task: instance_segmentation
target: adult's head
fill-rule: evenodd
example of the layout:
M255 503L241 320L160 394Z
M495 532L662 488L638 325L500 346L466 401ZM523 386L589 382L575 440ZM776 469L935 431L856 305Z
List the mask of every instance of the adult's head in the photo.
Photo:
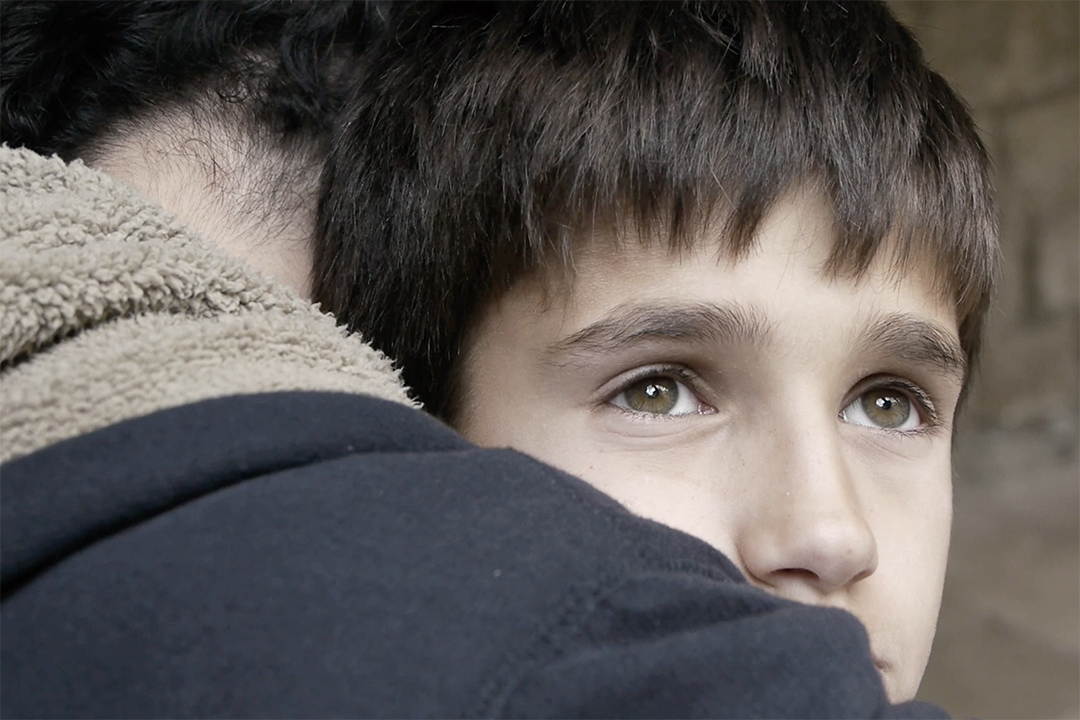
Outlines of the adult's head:
M307 293L318 179L341 104L362 70L357 57L385 23L374 3L261 1L237 2L20 2L5 2L0 49L0 114L4 142L95 166L164 205L212 242Z

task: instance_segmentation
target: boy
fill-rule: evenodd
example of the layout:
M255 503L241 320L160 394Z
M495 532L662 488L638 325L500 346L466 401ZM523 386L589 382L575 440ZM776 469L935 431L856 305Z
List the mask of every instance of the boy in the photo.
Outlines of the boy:
M514 447L586 480L639 514L699 537L731 559L750 583L786 599L849 610L867 627L875 662L893 702L914 697L930 652L943 584L951 519L950 444L955 413L971 372L995 272L997 227L987 157L963 104L925 64L911 35L880 4L786 3L696 4L512 3L418 8L400 14L397 41L372 67L326 175L322 246L316 252L315 296L400 363L406 382L427 407L479 445Z
M28 147L0 147L0 414L2 569L0 715L16 717L188 717L727 716L858 717L940 715L933 707L888 705L861 625L845 612L784 601L740 582L732 564L703 542L632 515L579 480L512 452L477 448L411 406L388 361L304 299L318 174L350 73L364 71L365 37L381 24L370 6L329 3L4 3L0 94L4 141Z

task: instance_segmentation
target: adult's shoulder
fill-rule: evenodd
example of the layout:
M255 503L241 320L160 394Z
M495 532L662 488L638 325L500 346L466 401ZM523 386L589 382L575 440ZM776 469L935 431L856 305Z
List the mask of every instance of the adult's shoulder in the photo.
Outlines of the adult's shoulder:
M720 557L692 538L649 538L660 527L637 519L582 482L509 450L475 448L433 418L400 404L362 396L325 393L276 393L209 400L136 418L58 443L3 465L3 484L3 713L183 715L448 715L476 706L485 689L512 661L510 654L548 631L568 607L659 555L683 545L705 565Z
M436 420L404 405L361 396L325 393L276 393L209 400L148 415L65 441L0 466L3 581L0 710L4 715L275 716L417 716L488 715L555 716L876 715L890 710L870 658L865 633L851 614L785 602L748 585L728 560L699 540L634 516L584 482L513 451L476 448Z

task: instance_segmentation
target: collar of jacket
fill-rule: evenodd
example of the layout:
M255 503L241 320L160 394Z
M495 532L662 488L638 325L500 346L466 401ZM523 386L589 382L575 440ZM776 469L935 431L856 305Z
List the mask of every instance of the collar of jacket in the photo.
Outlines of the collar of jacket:
M334 318L249 266L214 249L161 208L125 186L77 161L72 163L0 146L0 386L0 462L21 456L53 443L133 417L214 397L280 391L326 391L362 394L413 405L389 359L337 325Z

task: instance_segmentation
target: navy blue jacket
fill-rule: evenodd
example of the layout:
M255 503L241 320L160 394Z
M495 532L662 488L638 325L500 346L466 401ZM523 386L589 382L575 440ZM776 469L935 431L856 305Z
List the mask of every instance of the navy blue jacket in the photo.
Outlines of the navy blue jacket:
M871 658L864 629L849 613L782 601L750 586L726 558L697 539L636 517L582 482L512 451L478 449L419 411L365 397L322 393L282 393L217 399L156 413L66 441L0 466L2 594L0 715L13 716L507 717L822 717L943 716L939 709L918 703L889 707Z

